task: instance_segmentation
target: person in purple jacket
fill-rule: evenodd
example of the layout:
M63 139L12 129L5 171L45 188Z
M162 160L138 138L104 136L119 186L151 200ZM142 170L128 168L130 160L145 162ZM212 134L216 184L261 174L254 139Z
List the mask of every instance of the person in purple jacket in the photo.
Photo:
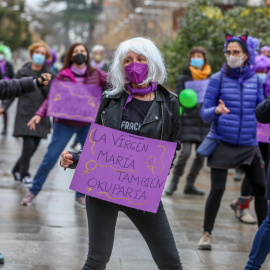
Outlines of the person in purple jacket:
M228 169L242 167L247 176L254 193L255 201L255 209L258 220L258 225L261 225L267 214L267 202L265 198L265 179L264 162L258 144L256 133L257 121L255 115L255 110L257 105L264 100L262 83L258 76L250 67L255 58L255 52L257 39L245 36L238 37L227 34L224 49L226 61L221 70L212 76L209 83L201 111L201 117L203 121L212 122L211 129L206 139L210 144L214 145L208 159L208 165L211 169L211 190L206 203L204 221L203 232L198 245L198 249L211 250L212 244L212 237L211 235L224 191L225 191Z
M52 139L47 151L39 168L34 178L32 186L21 202L22 205L26 206L31 204L33 200L41 190L43 185L44 184L49 173L53 168L57 161L61 153L73 135L76 133L82 146L86 139L90 127L90 123L55 118L54 121ZM86 46L80 43L74 43L69 49L65 57L63 68L57 75L56 79L81 84L86 84L104 87L106 86L107 74L103 71L91 68L88 50ZM37 124L39 124L42 118L46 117L48 98L47 98L36 113L36 115L29 121L28 125L30 129L35 129ZM75 200L75 206L85 208L85 198L84 194L77 192Z

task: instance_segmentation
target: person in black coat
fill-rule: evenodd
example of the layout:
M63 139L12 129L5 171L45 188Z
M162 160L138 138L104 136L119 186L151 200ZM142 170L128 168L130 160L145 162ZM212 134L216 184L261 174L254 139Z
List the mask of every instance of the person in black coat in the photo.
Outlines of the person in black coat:
M25 184L30 184L33 182L29 177L30 160L37 149L42 138L46 138L49 131L49 123L48 118L45 118L41 121L36 130L31 130L26 126L35 113L45 100L48 94L50 85L47 85L40 88L19 98L16 116L13 136L23 138L23 146L22 153L15 165L12 171L15 180L20 181ZM32 61L23 66L16 74L16 78L30 77L37 78L44 73L52 73L52 77L54 78L54 74L43 62L50 57L49 48L44 42L35 42L29 48L29 50ZM6 112L14 100L12 99L4 102L2 105L2 112Z
M261 225L256 233L251 251L249 255L249 259L245 268L245 270L253 270L260 269L270 251L270 205L269 203L268 213L266 218ZM270 97L267 97L264 101L257 106L256 111L256 115L258 122L265 124L270 123ZM266 199L270 201L270 167L268 167L267 179L266 192Z
M0 100L9 99L22 96L23 95L27 93L31 92L35 90L37 85L38 86L47 85L50 80L51 79L50 74L42 74L43 79L41 78L40 76L37 80L30 77L28 78L23 78L19 80L18 79L14 79L8 82L2 79L0 81ZM3 256L0 252L0 264L4 264L5 261ZM43 80L45 81L42 83Z
M197 149L209 131L210 127L210 123L205 123L201 120L200 115L201 104L197 104L194 108L184 108L182 118L182 149L179 157L176 161L172 179L170 185L165 189L165 194L172 195L176 190L181 176L183 175L186 163L191 153L192 145L195 144L196 149ZM183 73L178 77L175 92L178 96L185 88L185 84L187 81L207 79L212 72L207 60L207 53L205 49L201 47L193 47L190 52L188 58L189 67L183 71ZM184 192L186 194L204 195L204 192L197 189L194 185L197 176L202 168L204 162L204 158L196 152L196 156L190 169L190 171L187 177Z
M13 65L8 61L6 59L5 53L1 47L0 52L0 70L1 72L0 79L10 80L11 79L14 77L14 72ZM4 126L1 134L4 135L8 134L7 133L7 131L8 117L7 112L4 112L3 117L4 122Z

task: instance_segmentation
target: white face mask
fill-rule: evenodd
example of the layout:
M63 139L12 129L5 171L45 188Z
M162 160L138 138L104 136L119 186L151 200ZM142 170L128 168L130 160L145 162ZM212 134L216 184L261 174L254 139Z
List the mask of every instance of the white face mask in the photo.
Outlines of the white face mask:
M0 61L1 61L5 60L5 56L2 54L0 54Z
M243 59L245 56L245 54L244 54L240 57L236 57L232 55L226 57L226 59L227 63L230 68L237 68L241 66L244 61Z

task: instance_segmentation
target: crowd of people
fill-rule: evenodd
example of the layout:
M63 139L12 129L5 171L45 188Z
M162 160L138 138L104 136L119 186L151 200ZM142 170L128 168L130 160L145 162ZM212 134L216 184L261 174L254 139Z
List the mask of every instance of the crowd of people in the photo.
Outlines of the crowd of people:
M29 191L22 199L21 205L30 206L41 190L49 174L61 156L60 166L75 169L81 154L65 150L66 146L75 133L75 141L71 144L74 150L78 144L84 145L91 123L64 119L56 117L52 119L47 117L50 86L50 79L89 86L98 86L104 94L96 118L95 123L132 134L176 143L178 155L173 162L172 176L164 192L166 196L172 196L177 189L180 179L183 175L194 145L196 153L186 178L184 193L202 196L206 193L194 185L207 157L207 165L210 169L211 188L205 205L203 231L198 243L198 250L212 250L212 232L226 186L228 169L237 169L236 180L243 179L239 196L230 204L237 219L246 224L258 224L258 229L245 270L259 270L270 250L270 209L266 200L270 200L270 175L267 176L270 155L269 142L261 139L258 133L258 122L270 124L270 46L265 45L260 48L258 39L245 35L236 37L227 33L224 42L224 64L216 74L212 72L206 49L198 46L192 48L187 56L187 66L179 75L174 91L167 90L162 84L167 79L167 72L162 54L153 41L145 38L135 38L122 42L117 49L109 67L105 59L105 48L96 44L91 51L82 43L73 43L67 51L61 69L56 68L57 53L44 42L36 42L29 46L30 61L14 74L12 65L0 50L1 83L0 95L3 100L0 111L4 118L3 136L7 135L7 112L14 99L19 96L15 121L13 136L22 138L22 151L15 164L10 170L14 180L30 186ZM156 213L145 212L88 196L76 191L75 198L75 207L86 208L89 228L89 251L83 270L98 269L105 269L112 252L115 228L118 212L124 212L136 226L144 238L159 269L183 269L174 238L161 200ZM52 129L52 136L46 153L33 179L29 172L31 159L38 148L41 140L46 138ZM197 95L201 96L193 106L186 106L180 97L186 90L189 83L199 85ZM251 215L249 208L250 200L254 200L256 218ZM154 115L159 115L154 121L145 121ZM0 252L0 263L5 261Z

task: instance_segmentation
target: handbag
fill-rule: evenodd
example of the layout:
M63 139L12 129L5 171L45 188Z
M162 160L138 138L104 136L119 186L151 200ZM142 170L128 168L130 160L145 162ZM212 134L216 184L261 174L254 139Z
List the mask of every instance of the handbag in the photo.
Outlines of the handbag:
M202 156L206 157L210 157L211 155L214 151L219 143L220 142L214 139L208 138L206 137L200 145L197 150L197 153L201 155Z

